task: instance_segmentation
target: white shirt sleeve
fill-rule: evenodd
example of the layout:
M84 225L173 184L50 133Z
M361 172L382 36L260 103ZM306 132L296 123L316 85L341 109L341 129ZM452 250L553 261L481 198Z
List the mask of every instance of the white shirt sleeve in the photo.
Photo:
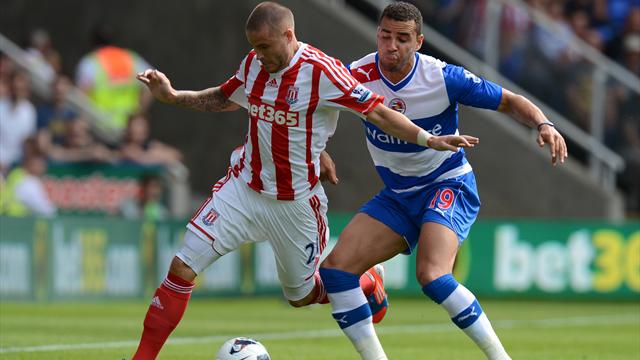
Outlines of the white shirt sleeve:
M56 207L52 204L40 179L34 176L28 175L22 182L17 185L15 190L16 192L17 199L29 209L32 213L36 215L49 217L55 215L57 211Z

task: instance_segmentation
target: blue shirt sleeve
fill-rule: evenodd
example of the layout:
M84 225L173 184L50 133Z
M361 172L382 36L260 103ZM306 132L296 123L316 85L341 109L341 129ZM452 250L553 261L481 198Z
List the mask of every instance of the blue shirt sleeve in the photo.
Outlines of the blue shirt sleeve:
M502 95L502 88L498 85L492 82L479 77L460 66L456 66L447 64L443 69L444 78L449 99L451 104L459 103L470 106L487 109L496 110L500 103Z

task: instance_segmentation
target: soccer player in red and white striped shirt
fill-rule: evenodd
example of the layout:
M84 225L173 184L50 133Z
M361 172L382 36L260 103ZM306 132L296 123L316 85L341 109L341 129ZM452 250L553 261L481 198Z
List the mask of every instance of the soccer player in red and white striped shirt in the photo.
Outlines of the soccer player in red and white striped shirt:
M285 297L296 307L326 301L326 293L317 271L317 265L329 235L326 218L327 200L319 180L320 170L319 157L337 124L338 112L344 110L354 112L397 138L438 149L449 150L471 146L474 138L463 136L436 137L430 135L403 116L382 104L382 97L370 91L353 78L340 62L319 50L296 39L293 13L287 8L271 2L258 4L247 20L246 35L253 49L242 61L235 75L220 86L199 91L177 91L172 87L168 78L158 70L148 70L137 76L160 101L202 111L231 111L243 107L248 113L248 131L244 145L234 152L228 174L214 185L211 196L200 208L188 224L183 246L173 259L167 278L155 293L144 322L144 331L134 359L155 359L162 346L183 315L197 274L219 258L244 243L267 240L273 248L279 277Z

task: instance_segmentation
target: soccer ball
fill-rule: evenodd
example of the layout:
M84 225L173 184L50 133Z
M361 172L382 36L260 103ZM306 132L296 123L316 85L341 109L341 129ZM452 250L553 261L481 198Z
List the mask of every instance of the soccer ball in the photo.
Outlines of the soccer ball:
M222 345L217 354L215 360L270 360L270 357L265 347L259 342L253 339L242 337L236 337L228 340Z

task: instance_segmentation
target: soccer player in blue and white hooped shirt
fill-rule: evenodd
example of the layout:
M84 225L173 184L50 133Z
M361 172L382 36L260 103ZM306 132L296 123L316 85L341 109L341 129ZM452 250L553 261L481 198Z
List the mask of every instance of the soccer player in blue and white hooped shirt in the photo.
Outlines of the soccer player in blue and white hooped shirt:
M336 246L321 266L320 273L327 290L335 318L364 360L387 359L373 328L370 311L358 285L358 279L365 270L400 253L411 253L417 246L416 275L425 295L445 308L454 323L471 338L490 360L510 359L475 296L452 276L453 265L461 242L466 238L480 206L474 175L462 149L456 152L439 152L399 140L383 132L373 124L365 121L367 144L377 170L386 187L364 205L343 231ZM458 134L458 103L503 112L538 130L538 145L549 144L553 164L564 162L567 152L565 141L539 108L525 98L478 77L461 67L451 65L417 52L424 40L421 31L422 17L415 6L400 1L386 7L381 16L377 33L377 52L366 56L350 65L352 75L371 90L385 97L387 106L403 113L416 124L435 135ZM325 169L335 170L330 157L324 154ZM335 173L325 176L336 179Z

